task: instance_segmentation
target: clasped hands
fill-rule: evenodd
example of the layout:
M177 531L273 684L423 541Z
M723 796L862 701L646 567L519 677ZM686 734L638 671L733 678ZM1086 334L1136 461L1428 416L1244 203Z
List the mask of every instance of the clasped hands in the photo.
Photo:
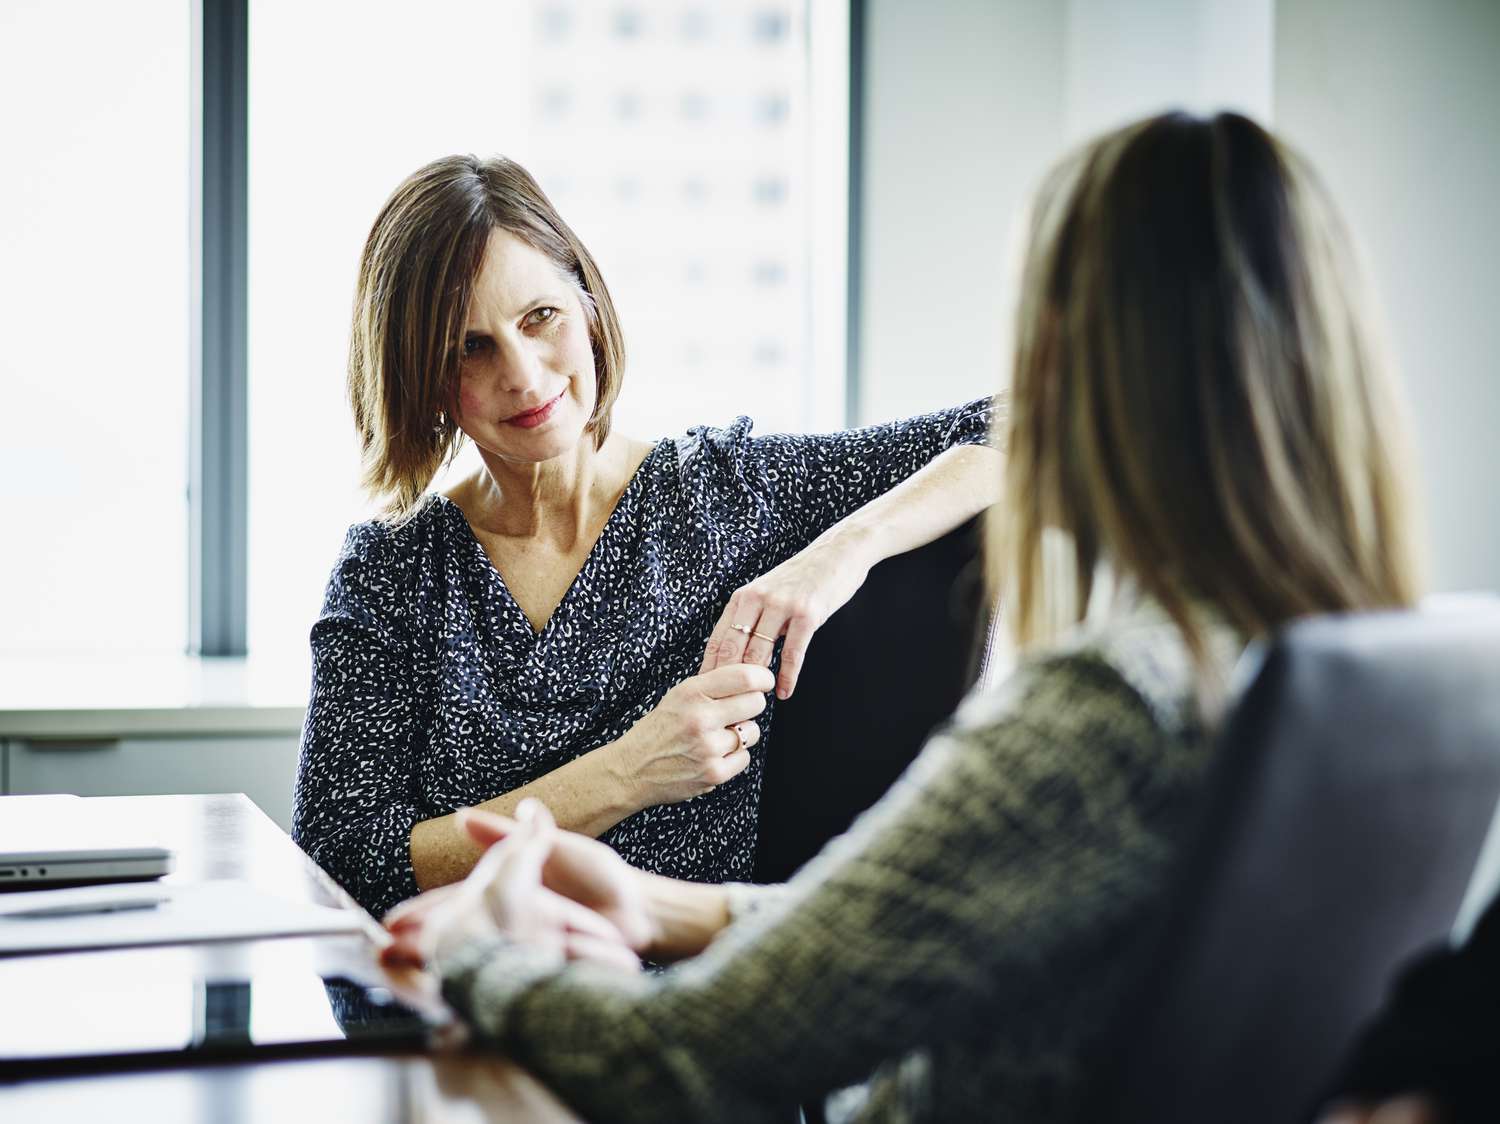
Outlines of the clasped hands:
M392 940L381 952L382 964L395 969L428 966L472 941L502 937L552 953L560 964L581 959L628 971L640 970L640 957L659 937L644 894L642 876L605 844L581 834L559 830L542 802L529 798L518 807L516 820L473 809L459 813L462 827L474 842L488 849L463 881L430 890L395 907L383 920Z

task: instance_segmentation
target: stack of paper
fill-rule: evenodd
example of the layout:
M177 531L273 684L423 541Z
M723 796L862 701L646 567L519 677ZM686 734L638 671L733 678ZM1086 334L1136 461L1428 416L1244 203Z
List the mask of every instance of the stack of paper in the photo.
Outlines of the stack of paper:
M192 884L119 884L0 895L0 956L55 951L232 940L366 931L368 922L355 911L334 909L275 897L241 881L215 881Z

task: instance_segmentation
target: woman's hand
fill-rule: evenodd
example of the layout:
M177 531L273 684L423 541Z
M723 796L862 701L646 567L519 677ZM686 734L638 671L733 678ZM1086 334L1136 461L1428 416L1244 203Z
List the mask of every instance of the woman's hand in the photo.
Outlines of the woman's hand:
M613 745L627 782L636 790L640 807L679 802L712 790L741 772L749 763L748 749L760 740L760 728L753 719L766 708L765 694L775 686L773 677L766 668L737 663L686 679L668 691L659 704Z
M387 967L422 966L475 940L503 936L556 954L558 961L589 960L628 970L640 969L634 946L647 947L653 935L642 904L633 899L628 866L623 873L589 847L599 848L624 865L605 845L568 833L559 832L544 805L530 799L520 806L517 822L473 812L468 818L485 817L465 827L478 842L494 842L465 881L424 893L392 910L384 921L394 940L380 954ZM584 904L580 898L607 904L631 933L630 939L614 921ZM569 892L546 886L548 868L556 884Z
M594 911L612 923L632 952L646 953L659 935L644 892L645 874L628 864L614 849L596 839L574 832L556 831L554 843L541 872L542 886ZM518 831L518 821L474 809L461 814L462 826L473 842L489 849Z
M862 586L872 563L869 552L860 546L861 536L835 528L777 567L735 591L708 640L701 671L742 663L769 667L776 642L785 637L776 688L778 698L787 699L794 691L812 635Z

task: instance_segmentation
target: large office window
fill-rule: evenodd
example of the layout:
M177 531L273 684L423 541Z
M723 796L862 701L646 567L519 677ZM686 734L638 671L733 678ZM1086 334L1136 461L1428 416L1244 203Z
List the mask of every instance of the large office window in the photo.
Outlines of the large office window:
M343 391L349 315L359 249L382 202L404 176L431 159L456 152L509 155L527 165L599 261L621 315L630 359L615 426L648 439L749 413L762 431L836 427L842 419L843 368L813 361L815 326L841 336L842 274L833 282L835 313L817 311L813 296L830 288L814 236L828 195L825 168L842 174L845 150L829 151L826 117L844 112L817 103L815 26L803 0L721 0L711 3L602 3L591 0L439 0L416 11L401 3L331 2L308 5L257 0L250 8L250 497L249 642L252 652L301 651L346 526L368 514L357 490L357 457ZM842 53L848 41L830 34L823 49Z
M0 651L182 649L186 630L190 140L191 136L190 10L182 0L71 0L7 0L0 8L0 130L6 168L0 183L0 300L5 325L0 372Z
M402 177L450 152L505 153L528 165L599 260L622 316L629 360L616 427L649 439L750 414L761 431L835 428L843 422L849 7L840 0L434 0L418 9L398 0L249 0L248 91L208 84L216 113L248 105L248 512L232 491L198 498L248 522L248 638L252 654L300 658L345 528L370 513L357 487L358 458L345 399L346 350L357 257L377 211ZM0 179L0 298L8 329L0 356L0 495L7 532L0 553L0 651L185 650L189 621L189 470L195 198L194 0L78 1L11 0L0 6L0 82L7 175Z

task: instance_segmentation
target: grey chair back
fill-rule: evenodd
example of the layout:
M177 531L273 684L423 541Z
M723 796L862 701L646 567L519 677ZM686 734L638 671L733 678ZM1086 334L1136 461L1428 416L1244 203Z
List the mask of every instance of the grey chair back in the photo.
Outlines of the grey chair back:
M1450 601L1439 610L1316 618L1293 624L1265 648L1252 682L1227 720L1203 807L1159 927L1141 936L1137 985L1100 1055L1089 1121L1267 1123L1307 1119L1356 1029L1378 1006L1399 963L1424 946L1448 939L1500 798L1500 601L1478 597Z

